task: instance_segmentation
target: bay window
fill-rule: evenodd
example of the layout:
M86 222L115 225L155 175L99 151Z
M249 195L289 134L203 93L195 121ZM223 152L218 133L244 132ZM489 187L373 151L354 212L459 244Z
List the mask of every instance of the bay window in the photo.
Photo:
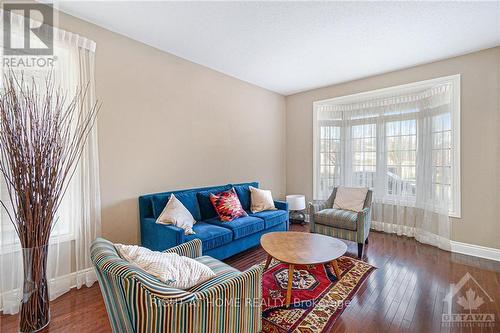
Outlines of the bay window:
M412 207L432 207L436 210L446 205L450 216L460 216L459 137L459 99L460 77L456 75L371 92L335 98L314 103L314 132L313 187L315 200L324 200L329 196L333 188L338 185L368 187L374 191L374 202Z

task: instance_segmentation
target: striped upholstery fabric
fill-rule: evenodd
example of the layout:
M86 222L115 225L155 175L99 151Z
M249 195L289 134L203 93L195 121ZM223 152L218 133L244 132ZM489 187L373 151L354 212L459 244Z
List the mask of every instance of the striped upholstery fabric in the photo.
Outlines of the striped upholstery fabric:
M216 275L221 275L219 274L225 273L229 271L234 273L241 274L241 272L235 268L232 267L217 259L213 258L209 256L201 256L195 259L197 260L197 261L206 265L212 269Z
M315 224L320 224L337 228L351 230L356 230L357 226L357 219L358 217L356 212L349 211L345 210L335 209L324 209L314 214L314 218Z
M361 240L366 240L368 236L371 226L371 207L366 207L362 211L358 213L358 225L363 226L363 227L358 228L357 233L357 238Z
M181 256L185 256L191 258L197 258L201 256L202 254L202 241L199 239L193 239L193 240L174 247L168 249L162 252L167 253L176 253Z
M308 210L310 221L310 228L311 232L323 234L334 237L353 241L358 243L362 243L368 238L371 222L371 213L372 191L369 190L366 197L363 210L357 213L353 212L347 212L346 215L337 213L339 210L335 210L336 212L331 212L328 214L317 214L325 210L329 211L333 211L332 208L336 193L336 188L334 188L328 200L314 203L309 203ZM350 223L354 221L355 227L347 228L346 223ZM331 221L327 221L328 217L333 219ZM341 224L337 219L343 219Z
M242 273L236 272L199 291L186 291L167 287L157 279L120 258L112 243L99 237L91 245L91 258L95 267L113 332L117 333L176 332L259 332L261 328L261 298L262 266L255 266ZM197 239L168 250L169 252L176 251L180 254L195 258L202 262L210 262L208 258L196 258L201 252L201 242ZM231 270L221 265L216 268L222 276ZM214 261L211 265L218 266Z
M201 291L218 284L226 280L231 277L237 276L242 273L240 271L218 260L209 256L200 256L202 257L196 258L196 260L206 265L212 269L217 276L208 280L189 289L190 292Z
M357 242L357 235L356 231L335 228L328 226L319 224L315 224L313 232L333 237L352 241Z

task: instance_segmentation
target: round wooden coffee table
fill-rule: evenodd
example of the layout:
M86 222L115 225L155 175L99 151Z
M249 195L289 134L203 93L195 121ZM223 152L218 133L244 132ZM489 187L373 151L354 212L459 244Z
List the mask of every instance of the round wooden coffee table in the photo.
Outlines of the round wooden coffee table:
M289 265L288 272L288 279L286 299L286 307L290 305L292 288L293 274L295 265L306 265L331 263L336 276L340 281L340 271L338 267L336 259L342 256L346 252L347 248L346 244L339 240L328 236L317 234L301 232L272 232L263 235L261 238L261 245L267 253L268 256L264 270L268 268L272 258Z

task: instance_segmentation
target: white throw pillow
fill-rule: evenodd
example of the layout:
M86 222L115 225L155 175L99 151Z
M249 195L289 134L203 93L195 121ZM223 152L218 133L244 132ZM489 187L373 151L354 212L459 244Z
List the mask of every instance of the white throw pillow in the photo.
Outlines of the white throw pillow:
M264 190L256 188L249 186L251 194L251 213L255 213L268 210L276 210L273 199L272 194L270 190Z
M356 212L359 212L363 210L364 204L368 190L368 188L357 188L338 186L333 205L333 208L337 209L348 210Z
M161 224L172 224L180 228L184 229L186 235L195 234L195 232L191 229L196 222L193 216L181 202L172 193L164 209L158 218L157 217L156 223Z
M122 258L150 274L156 277L161 281L174 288L182 289L186 289L208 280L216 275L209 267L193 259L179 255L175 253L167 253L152 251L146 248L134 245L114 244Z

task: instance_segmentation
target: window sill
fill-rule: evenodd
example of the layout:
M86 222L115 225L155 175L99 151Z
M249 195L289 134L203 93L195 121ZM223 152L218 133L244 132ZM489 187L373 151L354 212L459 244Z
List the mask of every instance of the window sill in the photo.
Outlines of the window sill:
M22 250L19 243L11 243L7 244L4 244L0 249L0 255L2 255L19 252ZM65 234L63 235L55 236L51 237L50 242L49 240L49 245L53 245L58 243L69 242L73 241L77 238L74 235L70 234Z

